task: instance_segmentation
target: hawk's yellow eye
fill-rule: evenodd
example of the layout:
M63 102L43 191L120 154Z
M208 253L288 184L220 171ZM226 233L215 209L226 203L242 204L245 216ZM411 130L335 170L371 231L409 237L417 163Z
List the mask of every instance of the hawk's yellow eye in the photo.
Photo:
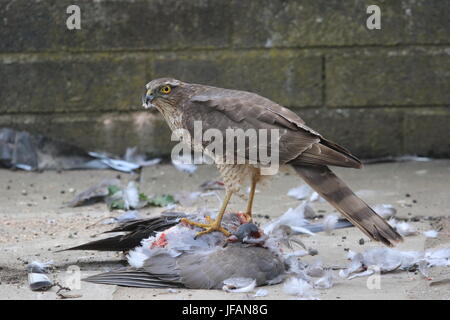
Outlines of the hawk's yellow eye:
M160 92L164 94L169 94L171 91L171 87L168 85L164 85L166 86L161 87Z

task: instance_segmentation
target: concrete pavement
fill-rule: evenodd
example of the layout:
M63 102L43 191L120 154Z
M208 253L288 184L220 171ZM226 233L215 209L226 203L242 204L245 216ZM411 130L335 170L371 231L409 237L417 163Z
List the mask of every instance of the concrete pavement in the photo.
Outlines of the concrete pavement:
M212 167L201 165L193 175L178 171L172 165L164 164L143 169L139 176L120 173L113 171L83 171L45 172L41 173L0 170L0 204L0 299L57 299L55 287L46 292L32 292L28 286L25 265L34 260L55 262L51 277L62 283L79 275L83 276L124 266L122 254L78 251L55 253L55 251L103 237L98 234L113 227L97 222L109 216L117 216L120 212L110 212L103 203L77 208L62 207L63 203L72 199L75 194L105 179L120 176L122 181L138 179L141 191L149 195L197 191L201 182L218 178L218 172ZM397 210L397 217L413 220L409 222L420 231L418 235L406 237L404 242L397 247L402 250L423 250L427 248L437 248L450 245L450 160L435 160L427 162L404 162L367 165L361 170L335 168L336 172L369 204L392 204ZM450 299L450 284L429 287L430 280L425 279L417 272L404 271L381 275L381 289L369 290L366 284L367 278L357 278L352 280L338 279L332 289L316 290L316 296L321 299ZM252 294L199 290L177 289L175 293L162 289L142 289L97 285L82 282L79 289L67 293L79 299L251 299ZM335 230L329 234L322 233L313 237L301 236L302 240L307 246L316 248L319 252L317 256L303 258L308 262L319 260L329 267L347 266L346 250L360 251L381 245L372 242L355 228ZM287 196L287 190L303 183L298 177L289 173L280 173L258 188L254 210L256 222L263 224L285 212L290 207L297 206L300 202ZM218 208L219 200L214 196L199 199L191 208L176 208L182 210L193 210L200 207ZM285 294L281 284L268 287L267 299L289 299L294 298ZM334 211L329 204L314 202L313 206L317 213L325 215ZM446 268L432 268L430 278L450 277L450 270ZM439 227L443 228L436 239L426 238L421 232ZM228 210L244 210L245 202L238 198L234 198ZM163 208L145 208L139 212L145 217L159 214ZM361 238L365 240L363 245L359 244Z

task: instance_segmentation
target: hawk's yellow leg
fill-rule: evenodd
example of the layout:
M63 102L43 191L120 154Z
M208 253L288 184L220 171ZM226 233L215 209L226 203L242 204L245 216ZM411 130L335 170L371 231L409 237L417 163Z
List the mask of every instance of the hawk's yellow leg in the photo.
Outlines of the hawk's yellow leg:
M210 233L216 231L222 232L226 236L230 236L231 234L230 232L221 226L221 222L227 206L230 199L232 195L232 191L226 191L226 195L218 214L216 220L212 220L210 217L206 217L207 223L200 223L189 220L185 218L181 219L181 223L182 222L195 226L200 227L205 229L205 230L197 233L195 237L196 238L202 235Z
M247 219L248 222L252 222L252 209L255 192L258 179L255 175L254 177L253 175L250 188L250 192L247 204L247 209L246 207L245 215Z

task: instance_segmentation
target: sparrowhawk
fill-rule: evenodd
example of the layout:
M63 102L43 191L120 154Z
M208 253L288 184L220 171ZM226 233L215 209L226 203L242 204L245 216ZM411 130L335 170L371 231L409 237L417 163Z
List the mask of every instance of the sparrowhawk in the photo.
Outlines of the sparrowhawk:
M297 114L282 106L257 94L249 92L188 83L169 78L154 79L146 85L146 91L143 97L143 105L147 108L154 106L161 113L172 130L183 129L194 135L194 121L201 121L203 130L214 129L219 130L225 137L225 131L230 128L248 130L279 129L279 139L278 148L280 165L291 165L303 180L350 221L372 239L390 246L403 239L392 227L362 200L339 178L327 166L336 166L354 168L362 168L361 162L346 149L327 139L309 127L305 123ZM221 221L233 192L237 194L245 183L250 182L250 191L245 213L251 218L255 187L262 177L260 163L223 163L215 160L226 187L226 195L215 222L211 219L205 224L195 223L185 219L185 222L206 229L197 236L214 231L219 231L229 236L228 231L221 227ZM205 149L205 143L195 144L194 138L187 141L195 149ZM235 156L224 154L225 157Z

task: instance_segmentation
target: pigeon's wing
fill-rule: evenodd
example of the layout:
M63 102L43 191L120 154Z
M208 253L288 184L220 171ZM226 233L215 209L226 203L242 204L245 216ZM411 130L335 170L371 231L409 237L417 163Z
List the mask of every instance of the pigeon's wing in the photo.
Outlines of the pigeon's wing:
M162 249L155 249L155 253L145 261L143 268L125 268L92 276L91 276L82 280L84 281L101 284L117 285L122 286L148 288L164 288L183 287L177 266L176 258L172 257L168 252Z
M188 288L203 289L220 289L223 285L223 281L229 278L239 277L255 279L258 286L266 284L283 274L285 270L283 262L273 253L266 248L258 247L246 247L237 243L236 245L230 245L225 248L219 248L207 254L194 254L181 256L177 261L178 267L180 271L181 282Z
M183 217L183 213L179 216L169 217L160 217L134 221L127 222L107 232L128 232L125 234L111 237L90 242L64 250L85 250L108 251L127 251L139 246L142 240L154 235L158 232L163 231L179 223L179 217Z
M162 215L158 217L146 219L142 219L129 221L122 223L118 226L103 233L126 232L136 232L143 229L147 229L151 230L158 231L164 230L171 226L175 223L178 222L180 218L186 217L186 214L182 213L175 212L170 216Z

